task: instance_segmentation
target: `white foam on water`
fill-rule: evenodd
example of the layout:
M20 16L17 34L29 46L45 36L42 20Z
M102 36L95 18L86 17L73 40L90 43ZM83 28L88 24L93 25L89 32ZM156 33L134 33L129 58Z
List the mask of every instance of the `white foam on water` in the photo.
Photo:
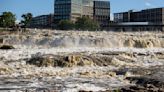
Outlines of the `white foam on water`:
M92 84L87 84L83 83L85 84L70 84L66 85L66 89L62 90L64 92L77 92L82 90L89 91L97 92L100 91L105 91L106 89L105 88L96 86Z
M47 49L31 48L32 49L27 48L29 49L25 48L20 49L8 50L0 50L0 58L4 58L3 57L8 60L17 60L27 58L32 58L30 57L34 54L40 53L41 54L52 54L65 53L63 52L67 53L80 52L86 52L90 53L95 52L103 52L101 51L110 52L133 52L146 54L147 53L163 52L164 52L164 48L149 48L145 49L147 48L142 49L134 48L106 48L90 47L75 47L77 48L73 47L75 48L51 48Z
M63 31L41 30L32 30L26 34L18 35L12 34L7 36L5 35L0 37L4 38L4 44L12 45L17 49L9 50L0 50L0 57L1 61L11 61L11 60L19 62L26 62L19 59L24 59L28 58L28 59L36 55L50 54L57 55L60 53L68 54L66 53L84 52L90 54L100 52L125 52L132 53L148 55L147 54L153 55L155 53L159 52L164 53L164 42L162 33L144 32L141 33L137 32L129 32L125 33L121 32L115 33L117 32L105 32L107 31L99 32L90 32L84 31L86 32ZM125 86L131 84L124 80L124 76L107 76L110 77L106 79L105 73L114 70L116 70L120 67L113 66L101 67L97 66L89 67L91 66L65 68L55 67L38 67L30 65L23 64L13 62L7 66L13 69L11 74L6 75L2 76L11 77L19 77L21 76L26 78L30 75L31 77L36 78L33 82L27 85L29 87L41 87L45 84L37 79L38 77L45 78L44 81L52 82L58 80L65 81L64 87L62 91L65 92L76 92L80 90L91 91L105 91L108 87L112 87ZM130 67L138 66L143 67L147 67L159 65L163 65L163 63L159 62L154 59L152 61L149 56L145 56L145 59L141 60L136 60L136 62L131 62L121 61L114 57L113 61L119 65L123 66L124 65ZM99 73L104 75L99 75L100 79L95 79L95 75L87 75L93 79L86 79L81 76L80 73L84 73L86 72L93 72ZM14 86L12 85L7 87L0 85L0 88L20 88L23 86ZM85 83L83 83L87 81L91 81L95 83ZM100 86L101 82L108 86ZM45 79L51 76L53 78ZM5 64L1 63L2 67ZM77 79L79 81L73 81Z

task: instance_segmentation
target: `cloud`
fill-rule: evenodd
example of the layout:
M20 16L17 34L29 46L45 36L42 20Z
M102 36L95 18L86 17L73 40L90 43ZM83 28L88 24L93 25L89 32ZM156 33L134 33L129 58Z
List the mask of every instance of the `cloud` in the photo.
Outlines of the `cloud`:
M152 6L152 4L148 2L145 2L145 5L148 6Z
M151 0L144 0L145 2L145 6L150 7L154 6L153 5L151 2L150 4Z

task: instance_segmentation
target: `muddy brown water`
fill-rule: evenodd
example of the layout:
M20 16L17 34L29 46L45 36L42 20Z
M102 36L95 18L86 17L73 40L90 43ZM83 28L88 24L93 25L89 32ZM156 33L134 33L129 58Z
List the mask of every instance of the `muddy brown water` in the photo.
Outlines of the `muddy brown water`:
M0 50L0 92L75 92L82 91L105 92L109 92L114 90L124 92L140 92L144 91L147 92L152 91L163 92L164 74L164 42L163 33L143 32L140 33L136 32L130 32L126 33L120 32L84 32L44 30L33 30L33 29L25 34L9 34L11 35L1 34L0 37L1 41L1 45L11 45L16 49L6 50Z

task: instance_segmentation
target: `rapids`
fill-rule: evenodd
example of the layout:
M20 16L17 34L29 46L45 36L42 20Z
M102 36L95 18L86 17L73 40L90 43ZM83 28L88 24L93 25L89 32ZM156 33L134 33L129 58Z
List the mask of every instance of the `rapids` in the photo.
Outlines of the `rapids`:
M24 33L15 32L15 33L6 34L4 33L0 35L0 46L6 45L13 46L14 49L5 50L1 49L0 52L0 92L55 92L64 92L97 91L95 92L113 90L128 86L132 86L137 85L126 78L130 77L145 76L151 75L153 76L155 70L156 74L164 74L162 73L157 73L158 67L162 67L164 65L164 34L161 32L109 32L103 31L99 32L79 31L65 31L49 30L29 29L29 31ZM159 71L162 72L162 68L160 68Z
M3 41L0 41L4 44L21 45L20 47L22 47L22 45L26 47L41 47L45 48L62 47L66 48L73 47L97 47L116 48L122 48L126 47L139 48L154 48L152 47L163 48L164 46L164 38L162 32L157 33L153 32L140 32L142 33L132 32L127 33L121 32L108 32L104 31L100 32L94 32L84 31L86 32L80 31L59 31L53 30L55 31L49 30L30 30L30 32L25 34L15 33L17 34L5 35L1 35L0 38Z

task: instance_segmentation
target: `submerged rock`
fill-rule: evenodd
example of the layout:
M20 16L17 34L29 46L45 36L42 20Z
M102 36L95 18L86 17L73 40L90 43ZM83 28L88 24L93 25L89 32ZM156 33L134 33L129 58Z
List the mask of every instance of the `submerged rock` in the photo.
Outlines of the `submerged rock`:
M42 66L46 67L50 66L54 66L53 55L45 55L47 56L42 55L44 56L39 56L33 57L28 61L27 62L28 64L32 64L37 66L40 67L44 67Z
M0 49L4 50L15 49L12 45L2 45L1 47L0 45Z

